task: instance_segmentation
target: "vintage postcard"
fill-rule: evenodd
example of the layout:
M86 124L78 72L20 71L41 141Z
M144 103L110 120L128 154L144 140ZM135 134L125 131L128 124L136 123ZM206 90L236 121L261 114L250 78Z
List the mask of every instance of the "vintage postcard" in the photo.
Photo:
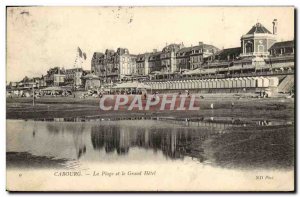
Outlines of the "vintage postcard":
M46 7L19 7L9 6L6 10L7 33L6 44L6 175L8 191L184 191L283 191L290 192L295 190L295 99L295 7L287 7Z

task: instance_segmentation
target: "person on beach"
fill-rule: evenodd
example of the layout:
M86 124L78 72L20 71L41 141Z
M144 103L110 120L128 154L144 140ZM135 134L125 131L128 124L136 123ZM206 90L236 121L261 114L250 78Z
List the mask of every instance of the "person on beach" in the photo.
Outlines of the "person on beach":
M157 96L158 92L154 92L153 94L152 101L155 101Z
M190 93L189 90L186 90L187 97L190 97Z
M152 99L150 100L155 101L155 91L152 96Z
M147 97L147 93L146 92L142 92L142 94L145 100Z

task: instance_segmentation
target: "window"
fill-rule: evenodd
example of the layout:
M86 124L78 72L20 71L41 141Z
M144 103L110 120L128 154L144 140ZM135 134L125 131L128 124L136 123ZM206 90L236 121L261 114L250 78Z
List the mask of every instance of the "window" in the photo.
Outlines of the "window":
M245 52L248 53L252 53L253 51L253 45L249 40L245 45Z
M258 52L264 52L264 46L262 45L258 45Z

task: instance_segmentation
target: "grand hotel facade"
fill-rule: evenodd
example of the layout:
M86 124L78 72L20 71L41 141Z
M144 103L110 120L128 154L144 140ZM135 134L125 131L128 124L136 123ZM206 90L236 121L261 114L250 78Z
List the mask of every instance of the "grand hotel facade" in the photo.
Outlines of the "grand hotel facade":
M91 71L86 71L75 69L70 69L65 71L58 68L53 68L55 72L50 69L46 76L30 80L25 79L20 82L11 83L12 89L15 89L32 86L32 82L38 87L44 87L56 85L60 86L69 85L75 87L79 86L88 89L92 89L110 86L114 83L137 80L142 81L156 91L175 91L185 89L192 90L198 92L240 91L248 88L256 91L257 88L274 89L279 92L288 92L294 88L294 71L295 67L294 46L294 40L277 42L277 31L278 21L274 18L272 31L270 31L261 24L257 23L245 34L241 36L240 41L241 45L239 47L223 49L221 50L214 46L200 42L196 46L186 47L182 43L178 44L171 44L167 45L160 51L155 50L138 55L132 54L125 48L118 48L116 51L107 49L105 52L94 52L91 62ZM59 81L55 80L58 76Z
M177 44L169 44L160 51L155 50L154 51L136 55L130 53L128 49L119 47L116 51L112 50L107 50L103 53L99 52L95 52L91 61L91 72L100 77L101 83L108 83L121 81L134 80L134 79L146 81L173 80L177 80L194 77L217 77L222 74L228 76L236 74L244 74L249 73L254 74L268 72L280 72L287 69L293 72L294 68L294 40L281 42L277 42L277 31L278 21L274 18L272 32L259 23L255 24L246 34L241 36L241 46L234 48L223 49L221 50L214 46L199 42L196 46L184 47L183 43Z
M294 86L294 71L295 67L294 46L294 40L283 41L277 42L277 32L278 22L275 18L272 23L272 31L268 30L263 24L257 23L251 27L247 33L241 36L240 41L241 45L239 47L223 49L221 50L214 46L199 42L196 46L184 47L183 43L166 45L161 51L154 50L151 52L136 55L130 54L128 49L123 49L119 48L116 52L112 50L108 50L104 53L95 52L92 59L91 72L99 77L101 86L114 83L137 80L142 81L156 91L175 91L186 89L197 92L238 92L247 90L256 92L272 89L273 92L289 92L293 90Z

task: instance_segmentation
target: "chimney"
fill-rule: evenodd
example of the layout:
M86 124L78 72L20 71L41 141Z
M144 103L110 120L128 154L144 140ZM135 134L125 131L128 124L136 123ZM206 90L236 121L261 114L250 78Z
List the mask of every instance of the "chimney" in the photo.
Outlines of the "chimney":
M199 46L202 46L203 44L203 42L199 42Z
M157 49L153 49L153 53L156 53L157 51Z
M180 47L181 50L184 46L183 42L181 42Z
M273 34L276 35L277 35L277 27L278 23L277 19L274 19L272 23L273 25Z

